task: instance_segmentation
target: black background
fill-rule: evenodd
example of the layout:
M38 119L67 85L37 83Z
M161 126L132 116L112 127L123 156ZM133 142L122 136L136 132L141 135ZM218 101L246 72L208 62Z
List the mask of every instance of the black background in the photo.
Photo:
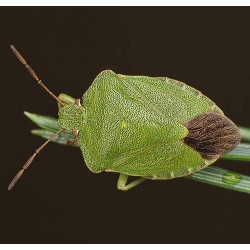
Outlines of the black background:
M51 90L56 94L63 92L80 98L99 72L108 68L118 73L133 75L166 76L185 82L201 91L217 103L236 124L250 126L249 104L250 66L250 9L241 7L236 8L188 7L183 8L169 7L101 7L69 7L5 8L1 7L0 12L0 85L1 104L0 211L0 243L249 243L250 195L235 192L181 178L168 181L149 181L126 193L116 190L117 174L111 173L92 174L86 167L79 149L65 147L51 143L35 161L30 169L13 191L8 192L7 187L12 177L43 140L29 133L35 127L23 114L23 110L57 117L57 103L40 89L17 60L8 47L12 43L20 50ZM250 163L230 162L221 160L215 165L250 175Z

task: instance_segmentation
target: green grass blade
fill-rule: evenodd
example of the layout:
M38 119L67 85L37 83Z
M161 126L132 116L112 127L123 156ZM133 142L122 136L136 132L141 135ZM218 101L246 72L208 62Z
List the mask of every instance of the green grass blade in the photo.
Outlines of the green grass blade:
M25 115L32 121L40 127L44 129L55 133L56 132L61 129L60 125L58 124L57 119L56 119L52 117L40 115L35 114L27 112L24 112Z
M71 134L63 133L62 131L62 133L55 137L52 141L59 144L69 146L76 146L78 145L73 143L73 142L75 139ZM39 136L47 140L48 139L55 133L47 130L41 129L34 129L36 130L32 130L31 133Z
M246 127L239 126L238 128L240 129L241 137L242 141L246 142L250 142L250 128L246 128Z
M39 115L27 112L24 112L24 113L27 117L41 128L44 130L39 131L31 132L46 139L48 139L47 135L49 134L52 135L62 128L60 127L59 122L55 118L47 116ZM65 138L73 141L75 139L72 134L67 131L63 131L60 135L60 137L65 137ZM58 140L55 139L54 142L65 145L62 139ZM53 132L51 133L48 132Z
M250 177L234 172L229 171L224 169L213 166L210 166L200 171L192 174L192 175L186 178L208 184L217 186L228 189L246 193L250 193ZM41 129L32 130L32 133L41 137L48 139L49 137L60 129L57 119L51 117L34 114L26 112L25 111L25 115L31 120L38 125ZM222 159L235 160L246 161L250 161L250 144L245 143L241 143L232 151L222 157ZM75 139L71 133L65 131L61 133L58 137L54 138L54 142L64 145L72 145L67 143L70 141L72 142ZM242 137L242 141L250 142L250 129L242 127L240 127Z
M235 149L225 155L224 155L220 158L230 160L246 161L250 161L250 144L242 143L240 143Z
M189 177L185 177L187 178L209 184L217 186L224 188L233 190L246 193L250 193L250 177L234 172L229 171L224 169L213 166L210 166L200 171L194 173Z

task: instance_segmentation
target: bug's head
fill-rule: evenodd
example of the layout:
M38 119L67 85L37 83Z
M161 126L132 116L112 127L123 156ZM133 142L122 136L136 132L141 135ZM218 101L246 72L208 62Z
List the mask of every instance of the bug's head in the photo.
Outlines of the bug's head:
M59 114L58 112L59 117L58 121L62 128L63 128L71 132L78 130L81 130L83 121L83 114L84 116L83 107L81 106L79 106L75 104L70 104L65 106L64 106L59 110Z

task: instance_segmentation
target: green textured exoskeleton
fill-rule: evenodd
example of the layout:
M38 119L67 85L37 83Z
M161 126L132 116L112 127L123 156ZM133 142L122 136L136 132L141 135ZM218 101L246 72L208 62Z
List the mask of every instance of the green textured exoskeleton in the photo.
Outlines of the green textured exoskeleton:
M117 172L125 175L136 176L152 179L169 179L188 175L209 165L218 159L221 154L230 150L238 144L240 136L237 128L212 101L198 91L178 81L167 78L155 78L143 76L127 76L116 74L109 69L100 73L83 96L82 103L83 108L74 105L61 108L59 112L59 122L63 128L73 131L79 129L78 143L82 151L86 164L90 170L96 173L107 171ZM197 123L195 129L200 129L199 136L204 136L200 140L204 147L209 146L209 143L203 141L209 139L214 141L206 151L195 147L195 143L188 141L189 129ZM205 122L209 123L204 128ZM192 121L192 125L187 125ZM207 138L209 133L211 138Z
M188 175L209 165L215 161L223 154L233 149L240 141L240 134L234 123L225 116L219 107L212 101L195 89L181 82L165 77L127 76L117 74L110 70L105 70L99 74L84 95L81 102L64 94L58 97L60 102L59 121L61 128L72 132L76 137L76 141L80 147L86 164L91 171L96 173L107 171L120 173L118 189L127 190L137 185L146 179L170 179ZM138 180L126 185L128 176L139 176ZM28 71L33 73L32 69Z

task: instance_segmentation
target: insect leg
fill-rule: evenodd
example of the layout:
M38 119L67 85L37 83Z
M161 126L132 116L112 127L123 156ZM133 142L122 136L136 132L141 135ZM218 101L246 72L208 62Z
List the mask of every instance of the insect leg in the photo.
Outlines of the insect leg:
M62 93L58 96L58 98L59 100L66 104L74 104L76 99L66 94ZM58 108L60 109L62 107L61 103L58 102Z
M126 184L128 179L128 175L124 174L120 174L119 177L117 184L117 188L120 190L125 191L129 190L138 185L146 180L145 178L140 178L134 181L127 185Z

